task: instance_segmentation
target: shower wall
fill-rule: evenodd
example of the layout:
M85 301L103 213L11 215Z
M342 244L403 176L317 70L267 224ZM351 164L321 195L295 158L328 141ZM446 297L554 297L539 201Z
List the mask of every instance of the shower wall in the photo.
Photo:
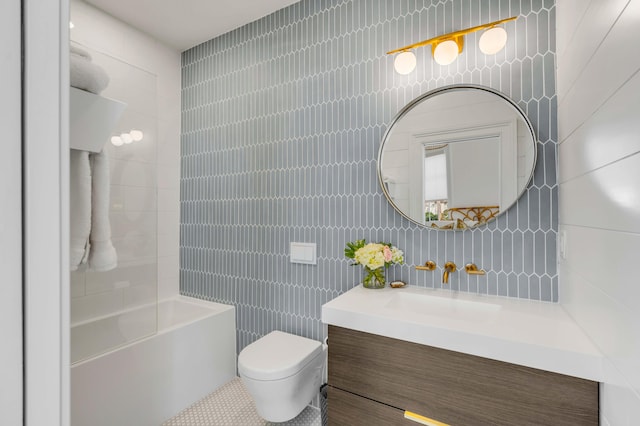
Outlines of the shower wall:
M110 171L110 191L109 218L111 226L112 243L116 250L118 259L117 267L108 271L96 272L80 266L77 271L71 272L71 325L116 313L143 304L156 303L157 299L157 151L157 112L156 75L85 46L81 46L92 56L92 62L103 68L110 79L108 87L102 92L101 96L125 103L127 107L111 132L111 137L135 130L143 131L143 140L115 146L107 138L103 149L109 159Z
M82 1L74 0L71 4L71 21L75 24L70 33L71 39L96 52L96 59L105 60L115 66L112 80L125 80L125 85L119 88L112 86L102 94L116 99L129 96L134 98L133 109L153 111L156 128L137 146L130 146L128 150L107 146L111 157L112 185L111 215L114 243L118 249L120 266L136 263L128 273L94 274L88 273L86 279L92 282L90 290L85 284L84 278L78 274L72 274L71 290L75 303L72 321L112 309L117 305L143 303L150 295L150 286L135 286L134 282L154 282L159 300L178 294L179 199L180 113L180 53L164 45L145 34ZM115 300L106 292L98 291L116 286L122 290L121 299ZM137 125L135 119L130 123L133 129ZM96 294L87 293L98 289ZM147 79L152 75L154 81Z

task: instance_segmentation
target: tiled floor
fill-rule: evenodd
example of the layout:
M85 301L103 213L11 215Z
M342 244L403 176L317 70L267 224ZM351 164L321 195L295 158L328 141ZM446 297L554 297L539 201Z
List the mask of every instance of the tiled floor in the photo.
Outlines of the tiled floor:
M231 381L166 422L162 426L260 426L267 425L308 426L321 426L321 420L320 411L312 407L308 407L296 418L284 423L271 423L266 421L259 416L252 400L239 378Z

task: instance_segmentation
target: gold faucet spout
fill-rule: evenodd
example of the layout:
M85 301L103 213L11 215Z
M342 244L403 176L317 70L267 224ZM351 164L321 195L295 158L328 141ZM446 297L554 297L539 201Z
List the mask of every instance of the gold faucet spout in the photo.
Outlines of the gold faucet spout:
M455 272L457 269L455 262L447 261L444 266L443 281L444 284L448 284L449 277L449 273L451 272Z

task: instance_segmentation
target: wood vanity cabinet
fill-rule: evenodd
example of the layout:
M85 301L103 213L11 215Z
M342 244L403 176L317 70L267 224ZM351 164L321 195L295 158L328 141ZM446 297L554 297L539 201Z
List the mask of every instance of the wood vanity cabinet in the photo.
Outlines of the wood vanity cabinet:
M458 426L503 425L516 426L531 425L598 425L598 383L587 380L390 338L329 325L328 384L328 417L330 425L417 425L412 421L404 418L404 410L410 411L443 423Z

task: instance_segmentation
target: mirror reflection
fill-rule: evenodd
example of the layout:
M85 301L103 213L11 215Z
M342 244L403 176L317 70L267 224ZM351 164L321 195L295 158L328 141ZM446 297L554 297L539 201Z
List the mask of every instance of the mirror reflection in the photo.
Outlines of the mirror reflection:
M517 106L503 95L490 89L473 86L452 86L433 91L413 101L400 112L386 133L381 146L378 161L378 176L384 192L391 204L403 215L414 222L434 229L463 229L472 228L489 222L512 206L524 191L532 175L536 157L535 138L530 122Z

